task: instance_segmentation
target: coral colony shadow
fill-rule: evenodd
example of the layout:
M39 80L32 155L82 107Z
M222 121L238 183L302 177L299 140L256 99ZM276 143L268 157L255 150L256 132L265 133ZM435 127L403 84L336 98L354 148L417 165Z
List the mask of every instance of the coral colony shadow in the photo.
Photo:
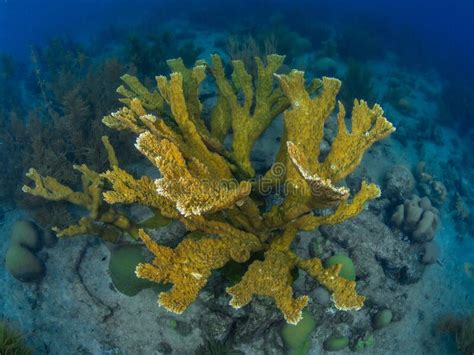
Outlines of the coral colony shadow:
M72 3L0 3L0 144L0 234L5 236L0 246L0 354L116 354L311 354L337 351L394 354L474 354L474 224L473 95L474 71L470 4L453 6L409 4L419 11L406 11L404 2L382 6L368 0L353 2L261 1L217 2L117 1ZM34 32L18 25L28 23Z

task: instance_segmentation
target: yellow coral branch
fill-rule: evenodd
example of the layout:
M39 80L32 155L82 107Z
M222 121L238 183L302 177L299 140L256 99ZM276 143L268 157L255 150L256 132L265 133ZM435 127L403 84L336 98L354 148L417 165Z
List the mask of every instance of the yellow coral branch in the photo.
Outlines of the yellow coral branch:
M380 190L378 186L374 184L369 184L363 180L360 190L355 195L350 202L344 201L339 205L333 214L322 216L314 216L310 214L303 216L298 219L298 224L300 229L309 231L314 229L321 225L328 224L339 224L361 213L364 208L366 203L371 200L380 196Z
M206 63L202 60L198 60L192 69L188 69L181 58L168 60L167 63L172 72L180 73L183 80L183 92L186 102L187 109L190 117L201 137L207 146L220 153L225 155L225 150L220 140L211 134L208 129L201 116L202 105L199 99L199 87L201 83L205 78L206 74ZM161 80L158 76L156 80Z
M157 141L150 133L144 132L137 140L137 148L153 162L159 168L163 178L155 181L156 190L158 194L173 202L178 210L183 216L198 215L209 213L228 208L246 198L250 192L251 186L249 182L241 182L230 187L220 181L213 178L205 165L196 159L187 165L179 150L173 143L167 140Z
M295 261L286 253L278 250L271 250L266 252L264 261L256 261L251 264L240 282L231 287L227 288L227 292L233 297L229 304L235 308L241 308L250 302L253 295L262 295L270 297L274 299L277 306L282 312L287 322L293 324L298 323L302 315L302 310L306 305L308 301L308 296L303 296L293 299L292 281L291 270L293 269Z
M337 117L338 125L338 131L328 156L318 170L321 175L336 182L353 172L355 168L359 165L365 151L375 142L384 138L390 134L395 130L394 126L384 117L382 108L376 103L371 109L364 100L355 100L352 112L352 128L350 133L347 129L345 122L345 112L343 104L339 101L339 112Z
M288 154L291 160L307 184L303 185L295 185L300 191L303 196L309 195L301 190L309 187L309 193L312 197L314 199L313 208L323 208L332 207L345 200L349 197L349 190L345 187L337 187L333 186L331 180L322 178L315 173L310 171L310 165L305 157L297 146L293 142L289 141L287 142L288 150Z
M356 283L353 281L348 280L339 276L339 272L342 270L342 265L338 264L332 266L326 269L322 265L321 260L317 258L314 258L309 260L303 260L299 259L297 263L298 267L304 270L312 277L316 279L319 283L332 292L332 299L336 307L341 310L357 310L363 307L363 306L366 297L358 295L355 289Z
M285 56L271 55L266 57L267 64L265 66L260 58L256 58L258 78L254 87L252 77L246 70L241 60L232 61L233 68L232 83L225 77L224 69L220 57L215 54L212 58L213 65L211 69L219 91L219 99L218 111L214 111L213 122L214 131L221 140L228 129L232 126L233 134L233 155L236 162L248 175L253 176L255 172L250 161L250 152L256 140L278 114L288 107L288 101L283 95L280 89L273 86L273 75L283 63ZM238 91L243 94L243 102L239 102ZM225 105L222 100L223 96L226 101ZM227 118L229 114L231 119Z
M143 132L144 128L140 126L137 115L128 107L124 107L113 113L109 115L105 116L102 120L103 123L110 128L117 130L128 130L134 133L138 134Z
M228 223L216 220L209 219L202 216L190 216L190 217L180 219L190 231L198 230L205 233L233 239L237 243L245 243L246 247L240 250L261 250L263 246L260 238L252 233L246 232L239 229ZM239 256L235 255L232 257L236 260L247 260L251 255L243 255Z
M139 99L143 105L146 109L158 112L162 112L164 104L163 99L157 91L150 92L136 77L128 74L126 74L121 77L121 79L126 85L121 85L116 91L123 97L120 101L130 107L132 99ZM128 86L128 89L125 87Z
M104 146L106 150L110 167L118 166L118 162L115 151L112 145L111 144L108 136L102 136L101 139Z
M113 190L104 192L103 195L105 201L110 204L121 203L129 204L138 203L148 207L158 209L164 216L171 218L178 218L179 215L171 201L156 193L156 187L154 181L148 177L144 176L137 180L125 171L115 166L113 169L102 174L102 176L109 181L112 185Z
M253 249L247 249L249 244L240 242L228 237L224 237L213 239L203 239L199 240L185 239L174 249L158 245L141 229L139 236L151 252L156 256L151 264L138 264L136 271L137 276L156 282L172 283L173 287L170 291L159 293L159 304L172 312L181 313L195 300L200 290L207 282L212 270L223 267L230 260L235 260L239 262L244 262L243 255L249 257Z
M231 173L228 165L223 157L210 151L207 147L196 126L190 116L183 91L183 79L181 73L172 73L169 80L163 76L157 77L158 86L162 95L170 107L174 119L178 125L182 136L185 143L197 159L206 164L210 172L217 177L226 178L231 177Z
M54 178L49 176L45 177L41 176L36 169L31 168L26 175L29 178L34 181L35 185L36 186L32 187L25 185L21 188L23 192L52 201L67 201L73 204L81 206L87 209L94 209L94 198L85 192L76 192L67 186L60 183Z
M319 156L320 148L320 144L324 135L324 124L329 117L334 108L336 100L336 96L340 88L341 82L336 79L324 77L321 82L316 81L311 87L321 87L318 94L313 98L310 95L310 91L306 90L304 79L304 72L294 70L287 75L277 75L282 89L289 100L292 108L284 112L284 133L277 158L277 162L285 164L288 170L286 175L291 179L295 179L298 174L288 161L286 141L291 141L301 150L303 155L309 158L310 170L314 170L315 165Z

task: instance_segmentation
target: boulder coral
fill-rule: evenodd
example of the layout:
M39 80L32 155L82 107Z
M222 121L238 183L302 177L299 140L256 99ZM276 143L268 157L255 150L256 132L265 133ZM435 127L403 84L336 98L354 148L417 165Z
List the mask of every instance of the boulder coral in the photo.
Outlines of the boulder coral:
M323 345L323 349L328 352L333 352L340 351L347 347L349 344L349 338L345 336L337 335L333 335L324 341Z
M302 259L289 248L298 232L312 230L323 224L337 224L359 214L366 202L379 196L381 190L374 184L363 181L360 190L352 196L348 188L336 185L356 169L366 151L374 143L388 136L395 130L378 104L370 108L364 100L355 100L352 109L350 131L346 125L347 115L343 104L335 101L342 82L336 79L325 77L305 83L303 71L293 70L288 74L277 74L284 60L281 55L270 55L265 58L256 58L257 76L252 78L241 60L232 61L233 72L229 78L219 55L213 55L211 65L199 60L193 68L187 68L181 59L167 61L173 73L168 77L156 76L156 89L151 91L132 76L123 76L125 85L118 89L125 106L104 118L103 122L110 128L131 131L137 135L135 147L160 171L160 178L154 180L146 176L137 179L119 166L110 144L104 140L109 155L110 169L100 175L83 166L78 167L85 177L84 193L78 195L48 177L43 177L33 171L29 174L36 182L36 187L25 187L24 191L51 199L64 199L85 207L91 212L79 225L61 232L60 236L99 232L107 225L124 230L139 237L155 257L150 263L140 263L136 269L137 276L155 282L172 284L171 290L160 293L158 303L170 311L180 314L191 305L207 282L213 270L220 269L229 262L246 263L255 252L263 253L264 258L253 261L240 281L227 289L232 307L240 308L246 305L257 295L271 297L289 324L296 324L301 320L303 308L308 304L308 296L294 297L292 271L296 268L303 270L331 292L334 305L341 310L361 309L366 298L356 293L356 283L339 276L343 265L337 264L325 268L319 258ZM182 222L187 229L204 233L202 239L185 238L174 248L157 244L142 228L138 230L131 220L116 210L112 205L140 203L168 218ZM256 176L250 157L252 149L260 136L276 117L283 113L284 123L281 143L274 163L263 176ZM324 125L337 105L338 109L336 116L338 131L325 160L319 161L320 145L324 135ZM208 118L200 100L199 87L209 73L216 86L217 98ZM263 209L263 198L276 188L284 191L284 200L267 211ZM233 142L229 145L223 140L231 134ZM323 209L330 213L319 213Z
M410 170L406 166L400 165L395 165L388 170L384 177L384 195L391 200L396 201L402 200L407 197L411 195L415 187L415 179L413 175Z
M302 320L297 325L287 324L284 325L281 332L282 337L289 354L292 355L304 355L308 354L311 346L311 335L317 325L312 315L308 311L303 311Z
M340 276L346 279L354 281L356 278L356 274L355 267L351 259L348 257L344 255L340 254L336 254L327 259L324 264L326 268L337 264L343 265L339 275Z
M134 272L136 267L139 263L144 261L143 250L139 245L125 245L112 249L109 264L109 271L113 284L118 291L123 294L131 297L137 294L142 290L153 285L153 284L145 280L137 278Z
M37 258L35 254L42 246L41 239L37 228L31 221L19 220L15 222L12 228L10 238L10 244L5 257L5 266L11 275L22 282L37 281L43 276L45 269L44 265L41 260Z
M392 322L393 315L391 310L387 309L385 309L378 312L373 316L372 321L372 325L374 329L380 329L385 327Z
M438 210L432 206L430 200L426 197L421 198L413 194L412 198L397 206L391 218L391 222L397 227L400 228L409 233L412 240L421 243L430 241L434 238L439 222Z

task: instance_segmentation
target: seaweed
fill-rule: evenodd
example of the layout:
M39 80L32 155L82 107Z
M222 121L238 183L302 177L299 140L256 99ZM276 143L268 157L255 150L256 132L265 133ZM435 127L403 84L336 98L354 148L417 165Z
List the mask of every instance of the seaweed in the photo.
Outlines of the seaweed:
M4 321L0 321L0 354L5 355L29 355L33 353L24 343L21 335L11 329Z
M341 100L346 107L351 107L354 100L363 97L372 106L375 102L375 94L373 88L373 80L371 71L367 66L360 62L353 60L351 60L348 65L347 73L344 78L341 90Z

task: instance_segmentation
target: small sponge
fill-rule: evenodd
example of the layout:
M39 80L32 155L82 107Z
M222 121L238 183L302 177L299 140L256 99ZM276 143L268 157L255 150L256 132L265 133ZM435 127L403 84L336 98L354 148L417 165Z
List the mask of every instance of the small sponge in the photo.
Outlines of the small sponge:
M32 251L38 251L41 247L41 241L36 227L33 223L29 221L19 220L13 226L11 233L11 238L10 240L12 245L17 244L27 248Z
M44 272L44 266L38 258L29 250L18 245L12 245L7 251L5 264L8 271L16 278L21 281L32 281L36 280L42 276Z
M38 251L41 247L41 241L37 227L31 222L22 220L18 220L12 227L10 240L11 244L7 252L5 262L6 269L17 279L24 282L39 280L44 274L45 269L43 263L35 256L34 252Z
M325 263L325 267L327 268L336 264L341 264L343 267L338 275L346 279L351 281L355 281L356 276L355 267L352 261L349 257L342 254L337 254L327 259Z
M135 269L139 263L144 262L144 258L142 252L143 248L138 245L126 245L118 248L112 251L109 264L109 270L112 281L115 287L119 292L128 296L134 296L144 289L153 286L153 283L143 279L138 278L135 274Z
M285 324L282 330L282 337L286 346L290 350L289 354L296 354L301 355L309 353L310 346L311 344L310 340L310 336L314 329L316 324L312 315L306 311L302 311L302 319L299 323L295 325L289 324Z
M339 351L347 347L349 343L349 339L347 337L343 336L334 335L324 341L323 345L323 349L328 352Z
M373 318L372 319L372 324L374 329L379 329L383 328L392 322L393 315L390 309L385 309L375 314Z

